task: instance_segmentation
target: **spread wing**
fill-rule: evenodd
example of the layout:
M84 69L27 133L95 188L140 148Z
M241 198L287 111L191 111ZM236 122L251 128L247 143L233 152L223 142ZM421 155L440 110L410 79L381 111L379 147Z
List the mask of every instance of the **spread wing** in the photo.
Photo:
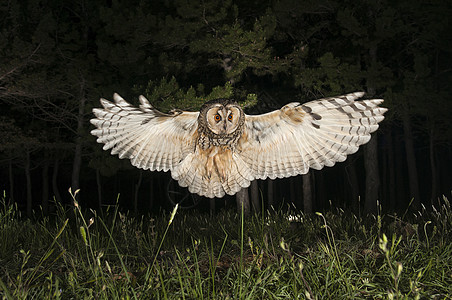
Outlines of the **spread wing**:
M347 155L356 152L360 145L367 143L371 137L371 133L377 130L380 122L384 119L383 114L388 110L377 106L384 101L380 99L354 101L362 97L365 93L353 93L346 95L315 100L304 104L296 103L291 103L278 110L263 115L246 115L244 134L239 142L237 150L243 160L250 168L255 178L260 179L292 176L307 173L309 168L320 169L326 166L332 166L337 162L345 161Z
M97 143L104 143L103 150L111 149L111 154L118 154L120 158L129 158L134 166L144 169L169 171L177 165L190 153L194 151L196 139L192 136L196 135L198 112L177 111L167 114L162 113L152 107L145 97L140 96L140 104L139 108L132 106L117 94L114 94L114 103L101 98L102 109L93 108L93 112L96 117L90 122L98 128L90 132L97 137Z

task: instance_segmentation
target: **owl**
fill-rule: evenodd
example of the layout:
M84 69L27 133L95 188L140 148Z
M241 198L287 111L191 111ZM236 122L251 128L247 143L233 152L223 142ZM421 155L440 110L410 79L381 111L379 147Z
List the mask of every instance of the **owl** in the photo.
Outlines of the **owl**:
M92 109L95 116L90 122L97 128L91 131L105 150L111 149L111 154L130 159L132 165L145 170L171 172L171 176L183 187L188 187L190 192L211 198L221 198L226 194L233 195L256 179L273 179L306 174L310 168L318 170L345 160L348 155L356 152L359 146L369 142L372 132L377 130L387 109L378 106L384 101L380 99L355 101L363 96L362 91L341 96L325 98L301 104L296 102L290 103L277 110L259 115L247 115L235 101L228 99L219 99L206 102L198 112L175 110L168 113L161 112L154 108L144 96L139 97L140 107L133 106L114 93L114 103L101 98L102 109Z

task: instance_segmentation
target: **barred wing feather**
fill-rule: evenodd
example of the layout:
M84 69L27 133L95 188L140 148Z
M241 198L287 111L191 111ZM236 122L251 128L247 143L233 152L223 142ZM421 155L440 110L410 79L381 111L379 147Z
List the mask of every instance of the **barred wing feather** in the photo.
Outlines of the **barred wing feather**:
M195 140L193 136L197 128L198 112L186 112L178 111L167 114L162 113L152 107L144 97L140 96L140 108L132 106L117 94L114 94L114 103L101 98L102 109L92 109L96 117L90 122L98 128L90 132L97 137L97 143L104 143L103 150L111 149L111 154L118 154L120 158L129 158L132 164L138 168L161 171L173 170L189 153L193 152Z
M383 115L388 109L379 107L383 100L379 99L356 101L355 100L362 97L365 93L353 93L346 95L315 100L304 104L296 103L290 103L278 110L262 115L246 115L244 137L239 142L237 150L243 160L250 168L255 178L259 179L288 177L300 174L306 174L310 168L319 170L325 166L332 166L337 162L344 161L348 155L356 152L360 146L368 142L372 133L378 129L378 123L384 119Z

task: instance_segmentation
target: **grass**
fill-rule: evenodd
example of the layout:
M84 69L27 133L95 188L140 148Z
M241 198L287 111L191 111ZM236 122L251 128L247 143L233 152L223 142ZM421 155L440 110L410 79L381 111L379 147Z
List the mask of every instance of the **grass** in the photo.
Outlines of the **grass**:
M119 211L117 206L109 207L101 216L95 211L85 211L75 202L74 208L67 210L60 206L53 217L38 216L33 220L23 218L17 207L1 202L0 217L0 296L4 299L249 299L452 299L452 211L449 200L444 197L437 206L401 217L395 214L360 217L340 210L308 215L290 209L285 212L270 212L245 218L233 211L223 211L212 217L208 215L174 209L171 213L137 218Z

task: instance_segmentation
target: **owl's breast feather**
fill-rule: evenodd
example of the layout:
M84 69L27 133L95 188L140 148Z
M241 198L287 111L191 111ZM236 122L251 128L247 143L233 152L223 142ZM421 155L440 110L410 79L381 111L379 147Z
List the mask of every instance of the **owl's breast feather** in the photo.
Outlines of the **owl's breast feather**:
M181 186L188 187L190 192L211 198L216 197L221 198L225 194L233 195L242 188L249 186L250 181L254 179L248 167L233 150L225 146L212 146L207 149L203 149L198 146L195 151L191 153L172 170L171 174L174 179L178 181Z
M225 182L230 172L230 167L232 160L232 150L225 146L213 146L205 150L198 148L198 154L200 158L203 163L200 169L201 175L204 179L213 180L218 178L220 182Z

